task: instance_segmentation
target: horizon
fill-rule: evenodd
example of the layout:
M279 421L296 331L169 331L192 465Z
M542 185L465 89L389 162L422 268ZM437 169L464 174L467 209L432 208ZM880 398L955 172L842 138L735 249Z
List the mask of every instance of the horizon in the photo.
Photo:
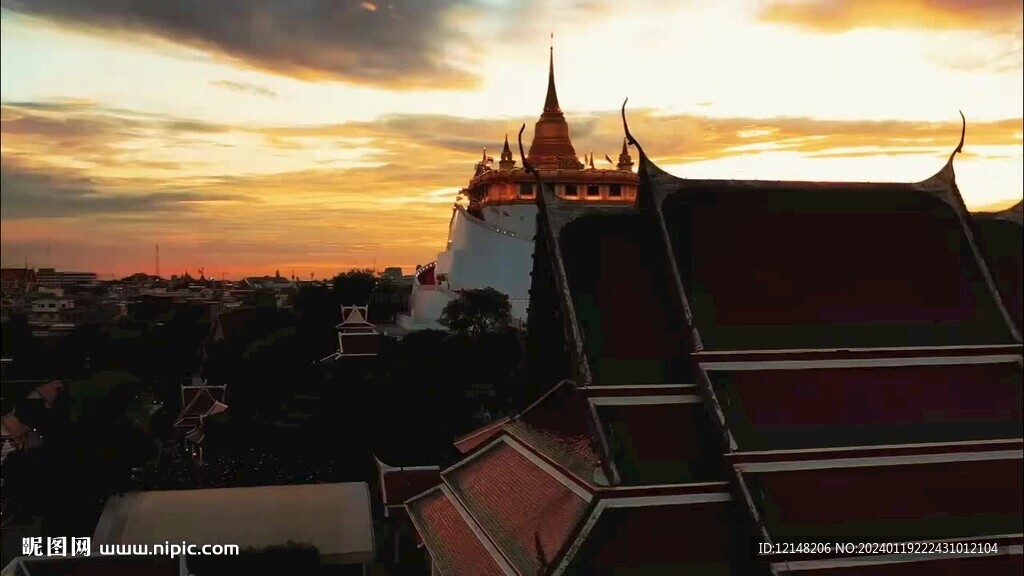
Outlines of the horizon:
M698 178L917 182L939 171L960 137L960 109L968 119L964 151L955 161L958 186L973 211L1007 208L1023 198L1024 55L1020 1L893 0L882 11L851 0L736 0L725 2L646 0L622 10L606 0L504 3L493 1L250 3L240 10L194 0L164 5L99 4L83 0L2 0L2 196L2 266L94 271L102 278L156 272L155 245L160 245L160 275L205 269L234 279L272 274L323 279L353 268L413 267L431 262L443 247L452 205L484 148L495 151L526 122L525 143L543 106L551 32L558 92L578 153L617 156L623 134L618 108L627 96L631 130L655 162L675 175Z

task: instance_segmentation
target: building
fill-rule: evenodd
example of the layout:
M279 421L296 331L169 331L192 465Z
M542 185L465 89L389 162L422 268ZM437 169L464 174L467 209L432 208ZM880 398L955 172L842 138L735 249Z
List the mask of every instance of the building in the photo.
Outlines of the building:
M334 355L336 358L377 356L380 347L381 336L376 327L368 321L369 315L368 306L343 306L341 307L342 317L342 322L335 326L338 333L338 352Z
M454 205L446 246L437 259L416 272L408 313L398 317L398 325L407 330L444 328L437 322L444 307L461 290L491 287L509 296L514 319L526 321L537 216L536 198L537 186L532 175L516 165L506 138L497 168L485 150L467 187L459 193L468 203ZM637 176L632 171L633 162L624 143L617 164L596 168L592 153L581 162L571 140L568 126L558 101L551 50L547 91L543 111L536 125L528 159L550 185L556 197L578 206L600 206L611 207L632 205L636 194Z
M388 465L375 458L378 471L377 482L383 516L383 524L386 528L380 536L385 536L390 541L382 544L381 549L392 549L392 563L399 564L405 562L410 555L421 555L417 548L421 543L404 507L404 502L440 484L440 468L436 466L410 466L396 467Z
M3 294L18 295L24 294L33 290L37 282L35 270L27 268L2 268L0 271L0 286Z
M182 407L178 417L174 422L173 427L183 432L186 448L191 456L200 464L204 464L203 455L203 442L206 436L205 425L205 419L224 413L228 410L226 395L226 385L210 386L201 377L192 377L187 384L181 385Z
M58 271L52 268L40 268L36 273L37 282L39 286L54 288L62 288L79 284L86 284L98 281L98 274L91 272L64 272Z
M955 181L952 163L961 143L938 174L914 184L694 180L675 177L659 169L630 136L640 155L637 203L595 210L556 195L540 172L539 216L527 341L530 378L545 390L533 405L492 431L459 463L441 472L441 484L405 503L436 574L767 574L821 575L888 574L1019 574L1023 566L1022 338L998 288L1000 272L986 263ZM883 548L861 555L834 544L940 542L937 554L901 554ZM781 549L786 543L830 543L829 550ZM980 544L998 546L995 554L966 553Z
M112 496L107 502L93 534L92 546L188 542L197 545L235 545L242 551L283 546L291 542L312 546L318 551L321 564L329 565L364 565L374 563L375 551L369 489L365 482L269 486L234 488L137 492ZM198 559L186 558L189 563Z

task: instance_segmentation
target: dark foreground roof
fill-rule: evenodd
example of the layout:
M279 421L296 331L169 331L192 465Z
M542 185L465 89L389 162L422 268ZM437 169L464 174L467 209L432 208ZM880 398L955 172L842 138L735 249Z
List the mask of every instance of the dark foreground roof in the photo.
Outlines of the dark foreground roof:
M496 568L526 574L781 574L1000 573L1020 566L1024 539L1022 383L1022 345L1013 314L1013 285L995 271L993 252L959 197L951 158L939 172L922 182L903 184L686 180L660 171L630 136L640 153L640 190L636 207L591 207L559 197L541 185L531 301L527 373L546 376L539 400L494 431L460 463L442 473L437 495L466 525L419 513L415 499L407 505L442 574L470 573L455 564L461 549L487 552ZM907 555L878 553L852 560L841 554L758 555L757 543L869 541L881 542L947 539L953 542L999 541L1001 557L965 558L952 554L907 562Z

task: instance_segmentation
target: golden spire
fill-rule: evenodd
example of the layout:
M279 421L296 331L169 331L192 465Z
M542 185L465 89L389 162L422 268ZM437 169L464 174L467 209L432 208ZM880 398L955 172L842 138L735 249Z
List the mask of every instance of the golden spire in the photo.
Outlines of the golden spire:
M621 152L619 156L617 165L616 166L618 170L631 171L633 163L629 154L627 140L628 139L624 138Z
M504 145L499 162L499 169L504 170L511 170L515 165L515 161L512 156L512 153L509 146L507 134L506 133Z
M559 105L555 85L553 62L553 33L549 57L549 74L547 90L543 112L535 126L534 136L528 156L529 163L536 168L543 168L582 169L584 165L578 158L569 136L569 129Z
M553 32L551 35L551 43L549 49L549 74L546 98L544 108L544 113L561 113L558 101L554 75L553 60Z

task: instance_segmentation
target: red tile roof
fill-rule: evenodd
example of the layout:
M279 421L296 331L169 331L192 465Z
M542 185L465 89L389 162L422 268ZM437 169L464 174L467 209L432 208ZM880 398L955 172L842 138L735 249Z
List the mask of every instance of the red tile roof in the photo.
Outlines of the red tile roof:
M605 508L575 555L570 572L581 576L611 574L641 566L649 570L660 569L663 574L706 573L713 565L724 566L728 564L731 541L729 527L734 513L731 502L664 503L637 506ZM651 501L671 499L652 498Z
M742 450L789 449L851 445L894 444L921 442L943 442L1020 437L1022 414L1022 370L1019 360L995 357L988 363L958 363L954 358L945 364L860 367L812 367L801 369L725 370L709 372L713 388L726 413L726 422Z
M503 426L509 421L509 417L502 417L487 424L469 433L458 438L454 441L454 445L461 454L467 454L482 445L488 442L501 433Z
M467 509L515 567L523 574L535 574L541 567L541 558L546 563L554 562L569 540L588 509L588 501L568 487L561 481L511 445L510 441L500 440L458 467L445 472L442 476L452 490L466 504Z
M433 560L445 576L503 576L505 573L469 524L460 509L458 504L447 497L440 487L408 503L406 507Z
M507 430L530 447L541 453L582 482L592 486L595 480L595 472L599 470L601 465L600 451L591 436L592 425L590 412L585 395L577 391L570 381L563 381L525 410L507 426Z
M687 403L670 403L666 402L656 404L603 404L596 407L598 417L605 432L616 467L623 485L652 485L721 480L725 478L725 468L721 460L722 449L703 404L699 402Z
M662 208L699 335L708 350L731 350L991 344L1013 342L1010 327L996 305L995 294L984 278L984 264L976 258L971 238L965 233L966 217L957 207L959 197L955 187L942 172L926 184L821 183L688 180L664 176L658 185L669 195Z
M741 472L758 514L772 539L779 542L869 540L885 533L888 542L975 537L1019 533L1024 517L1024 496L1020 490L1024 477L1020 457L977 461L978 454L958 461L925 460L921 463L856 467L838 467L839 461L830 461L826 469Z
M569 287L596 385L656 384L688 381L687 375L685 327L676 287L670 275L660 234L651 218L636 214L584 217L567 225L560 236Z
M381 474L382 486L382 497L384 505L401 505L411 498L441 483L439 467L431 469L397 469L383 470Z

